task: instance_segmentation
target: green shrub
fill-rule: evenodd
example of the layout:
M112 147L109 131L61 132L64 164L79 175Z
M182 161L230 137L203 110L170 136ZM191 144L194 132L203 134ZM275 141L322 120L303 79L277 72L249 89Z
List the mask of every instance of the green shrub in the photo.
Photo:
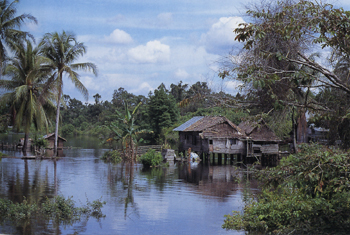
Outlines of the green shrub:
M63 125L61 131L62 131L62 135L65 136L73 135L75 130L75 127L70 123L71 124L67 124Z
M117 150L113 150L105 152L101 158L101 159L105 161L109 161L114 163L118 163L122 161L122 158L119 151Z
M37 135L35 135L34 138L33 142L32 142L34 146L38 147L39 148L46 148L49 144L48 140L42 137L40 138L37 137Z
M12 201L5 199L0 199L0 223L3 223L5 221L14 223L17 225L24 223L33 216L40 216L44 219L48 221L52 221L53 220L61 223L70 224L80 220L80 216L92 216L98 219L105 216L101 213L101 209L105 203L99 200L93 201L92 203L88 201L86 205L82 207L76 207L74 202L71 197L65 198L61 196L57 196L52 199L46 199L43 203L39 204L34 203L30 205L25 198L22 203L13 203Z
M149 149L146 153L141 156L140 160L143 165L147 167L154 167L160 165L160 164L163 160L161 153L156 153L154 149Z
M255 176L264 183L264 188L261 194L257 198L253 198L245 204L244 213L233 212L233 215L227 215L223 227L227 229L244 230L251 232L259 232L263 234L342 234L346 234L350 229L350 153L317 145L303 145L300 153L292 155L281 160L279 166L260 171L256 171Z
M90 126L91 125L87 122L83 122L80 127L80 130L83 131L87 130Z

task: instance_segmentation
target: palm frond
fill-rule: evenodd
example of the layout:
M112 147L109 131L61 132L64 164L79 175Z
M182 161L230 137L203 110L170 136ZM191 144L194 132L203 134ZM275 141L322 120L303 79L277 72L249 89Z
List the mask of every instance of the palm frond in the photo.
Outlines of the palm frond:
M70 68L77 70L82 70L91 72L96 76L98 76L98 70L96 65L92 63L77 63L75 64L71 64Z

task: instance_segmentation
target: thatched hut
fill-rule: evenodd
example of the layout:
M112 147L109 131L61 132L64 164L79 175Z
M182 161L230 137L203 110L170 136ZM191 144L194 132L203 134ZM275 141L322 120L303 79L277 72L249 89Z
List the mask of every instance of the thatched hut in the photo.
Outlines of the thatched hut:
M49 143L47 147L49 149L53 149L54 147L55 137L55 133L53 133L43 136L44 139L48 140ZM63 145L67 140L63 138L60 136L58 136L57 150L58 149L63 149Z

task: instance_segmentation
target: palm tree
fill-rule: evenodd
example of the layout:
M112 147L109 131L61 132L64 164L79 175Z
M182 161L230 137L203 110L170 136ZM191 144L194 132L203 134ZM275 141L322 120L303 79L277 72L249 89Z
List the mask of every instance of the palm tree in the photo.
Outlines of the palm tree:
M39 57L38 48L34 48L29 40L26 40L26 46L22 43L12 43L11 46L14 50L15 56L9 59L9 63L4 70L4 75L8 76L11 80L0 80L0 87L8 91L1 98L1 102L8 103L10 104L12 109L16 115L14 116L15 124L18 129L23 126L25 134L25 139L23 149L26 152L30 128L33 123L36 129L40 129L44 124L48 129L48 116L50 113L54 113L55 107L53 101L53 94L49 91L45 92L44 85L47 78L47 71L43 69L42 64L46 59L40 56Z
M23 14L15 17L17 11L16 6L17 0L10 2L6 0L0 0L0 68L2 71L3 64L7 58L6 46L11 49L12 49L13 42L19 42L23 40L28 37L34 39L32 35L27 32L21 31L20 28L23 22L28 21L32 22L37 23L36 18L29 14Z
M86 51L86 48L83 43L77 42L75 35L63 31L61 34L57 33L57 32L45 34L39 45L41 48L41 54L48 58L49 62L45 66L52 70L53 74L48 81L48 86L55 85L58 93L56 103L57 107L56 118L55 135L54 152L57 153L58 128L59 124L60 104L63 91L63 74L67 75L69 79L73 82L76 88L84 95L87 100L88 96L88 91L79 79L79 75L76 70L92 71L97 77L97 67L92 63L74 63L79 57L84 55Z

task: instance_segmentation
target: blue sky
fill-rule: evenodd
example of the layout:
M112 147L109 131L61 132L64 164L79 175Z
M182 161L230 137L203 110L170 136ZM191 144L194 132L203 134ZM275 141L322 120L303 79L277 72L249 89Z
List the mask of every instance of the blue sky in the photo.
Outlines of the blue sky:
M102 100L111 100L113 91L123 86L128 92L145 95L159 86L163 82L168 88L172 82L176 84L180 81L190 84L200 81L209 83L212 89L218 91L222 89L229 93L234 93L237 85L235 81L228 81L222 82L217 76L219 66L217 62L223 55L227 55L233 47L238 45L234 40L233 30L239 23L249 20L244 17L246 1L230 0L103 0L21 0L18 5L18 14L27 13L31 14L37 18L38 25L28 24L23 29L29 31L39 40L45 33L64 30L75 33L79 41L84 43L88 48L87 52L80 62L94 62L100 71L98 77L81 72L81 80L88 90L90 95L89 102L93 102L92 96L98 93L102 96ZM64 93L80 100L84 100L70 81L64 80ZM340 0L334 4L350 10L350 0Z

